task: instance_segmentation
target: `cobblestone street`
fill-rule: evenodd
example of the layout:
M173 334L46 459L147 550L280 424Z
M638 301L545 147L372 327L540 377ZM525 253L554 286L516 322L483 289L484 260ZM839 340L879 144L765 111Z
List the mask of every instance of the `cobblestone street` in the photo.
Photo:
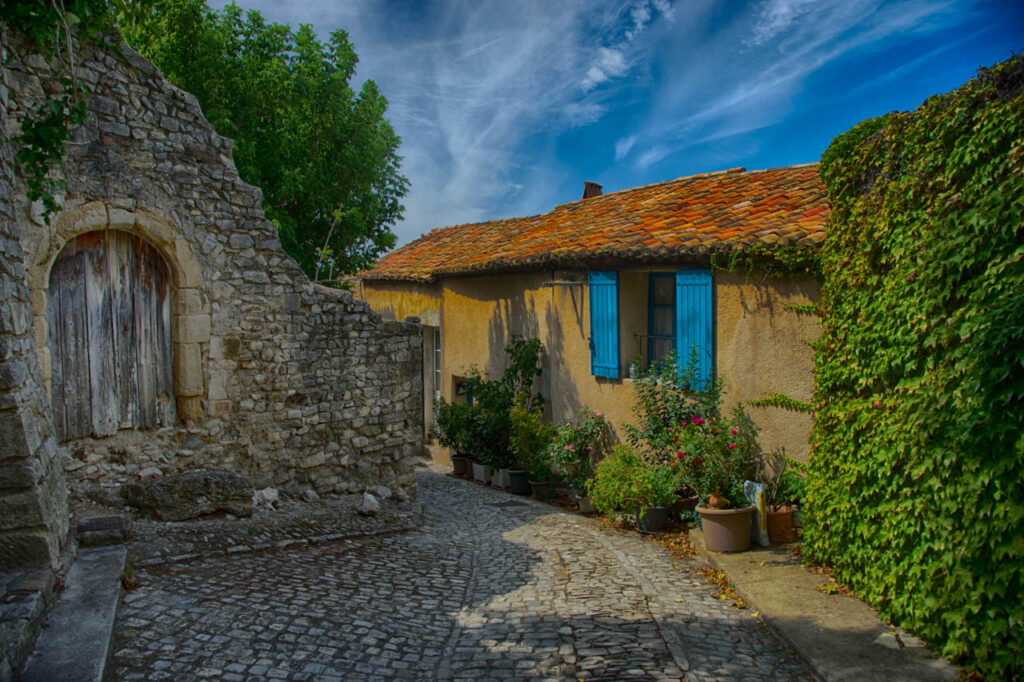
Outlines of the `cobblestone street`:
M713 596L713 591L693 569L700 564L675 562L662 548L633 534L603 529L597 522L425 469L419 470L419 498L426 510L422 529L284 551L242 554L137 570L138 588L128 593L118 618L113 649L115 678L128 680L265 679L304 680L436 679L673 680L806 680L812 676L751 614Z

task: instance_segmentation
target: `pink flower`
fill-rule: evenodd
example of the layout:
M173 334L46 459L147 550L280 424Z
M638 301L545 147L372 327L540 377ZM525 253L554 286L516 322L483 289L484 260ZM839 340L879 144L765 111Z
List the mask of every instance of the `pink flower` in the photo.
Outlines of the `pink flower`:
M601 416L602 418L602 413L598 412L594 412L595 416L600 418Z
M731 441L728 445L729 448L732 449L736 447L736 443L732 442Z
M571 449L569 448L572 446L566 445L565 445L563 449L567 451Z
M581 403L581 407L585 408L586 407L586 403Z
M685 453L683 452L677 452L675 456L677 460L681 460L685 457Z
M692 417L692 423L698 425L702 424L704 421L701 417L697 416Z
M587 450L590 451L594 450L593 449L592 446L587 446Z
M732 429L730 433L734 436L738 434L738 432L736 429Z

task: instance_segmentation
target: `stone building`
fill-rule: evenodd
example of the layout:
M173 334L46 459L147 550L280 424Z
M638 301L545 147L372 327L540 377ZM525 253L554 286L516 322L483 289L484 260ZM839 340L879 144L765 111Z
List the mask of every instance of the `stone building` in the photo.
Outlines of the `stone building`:
M574 419L581 402L604 414L615 429L633 419L633 375L673 349L685 360L697 349L701 375L724 377L725 409L777 393L809 402L813 388L813 342L819 334L818 320L807 307L819 298L820 284L812 273L798 270L775 276L751 266L730 267L732 254L749 253L812 253L823 242L828 205L816 164L755 171L737 169L688 177L605 194L590 182L581 200L556 207L546 214L437 229L380 259L374 267L362 273L358 294L381 314L397 319L417 315L424 324L427 423L431 396L460 401L460 385L470 365L499 376L505 365L504 347L512 333L540 338L546 350L541 384L554 422ZM811 416L776 404L747 409L760 428L760 445L766 449L784 447L788 455L806 460Z
M383 320L347 293L315 285L280 247L275 227L263 216L261 191L241 181L232 160L232 142L214 132L193 96L168 83L154 66L128 48L83 47L75 74L89 89L88 122L74 129L61 172L67 183L61 210L47 225L12 167L12 137L26 111L55 91L58 74L41 56L26 54L5 34L3 44L10 57L2 69L0 129L6 132L0 168L0 499L0 569L23 563L56 562L68 529L62 458L70 480L132 479L140 469L222 468L245 475L258 487L295 485L321 492L355 492L382 485L401 495L415 494L414 459L422 449L421 382L421 331L418 325Z

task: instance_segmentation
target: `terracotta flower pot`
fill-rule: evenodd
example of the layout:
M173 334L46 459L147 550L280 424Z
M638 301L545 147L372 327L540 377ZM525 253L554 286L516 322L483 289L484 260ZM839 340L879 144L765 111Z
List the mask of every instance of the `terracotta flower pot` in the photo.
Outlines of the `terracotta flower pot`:
M734 552L745 551L750 548L751 540L751 523L754 507L748 506L737 509L715 509L699 504L695 510L701 515L705 546L708 551L721 552Z
M768 511L766 517L766 523L769 540L772 544L782 544L795 542L797 538L793 519L794 511L791 507L783 507L776 511Z

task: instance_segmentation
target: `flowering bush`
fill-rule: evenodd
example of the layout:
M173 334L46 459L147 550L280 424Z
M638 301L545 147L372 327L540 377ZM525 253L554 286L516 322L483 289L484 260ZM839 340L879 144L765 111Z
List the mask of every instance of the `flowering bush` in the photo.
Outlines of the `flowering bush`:
M681 481L695 490L704 504L712 494L726 498L730 507L746 506L743 494L743 481L752 475L758 456L756 427L741 407L737 407L730 419L703 418L695 415L668 431L662 444L675 450L672 460L672 466L678 473Z
M592 473L595 453L608 435L607 425L601 413L593 411L584 404L578 411L579 417L577 422L568 421L559 425L549 444L548 453L551 462L566 478L568 482L576 487L583 487L583 483Z
M548 481L551 477L551 467L548 446L555 432L555 425L541 420L542 408L538 405L530 408L524 394L520 393L510 413L511 429L509 442L516 466L528 471L531 479L535 481Z

